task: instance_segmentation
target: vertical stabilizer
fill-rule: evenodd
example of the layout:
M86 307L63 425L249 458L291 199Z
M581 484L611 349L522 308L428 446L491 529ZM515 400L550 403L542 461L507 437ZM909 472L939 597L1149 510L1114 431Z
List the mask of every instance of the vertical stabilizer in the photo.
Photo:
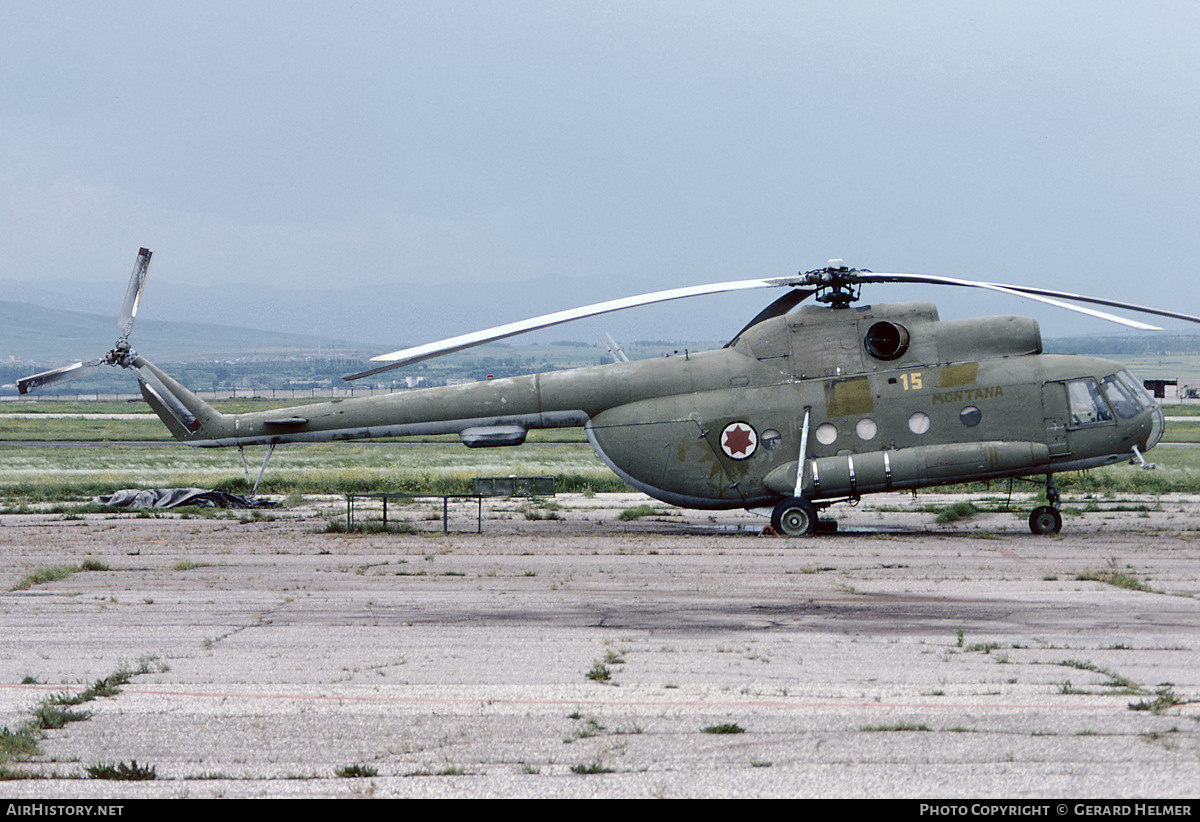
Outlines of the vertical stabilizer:
M194 394L144 358L137 356L131 366L138 377L143 397L168 428L175 438L182 441L217 438L226 427L225 416L218 412Z

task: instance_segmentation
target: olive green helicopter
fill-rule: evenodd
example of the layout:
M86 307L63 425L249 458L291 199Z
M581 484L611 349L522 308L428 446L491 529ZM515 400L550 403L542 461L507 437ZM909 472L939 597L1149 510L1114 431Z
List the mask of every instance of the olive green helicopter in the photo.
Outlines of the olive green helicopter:
M1058 533L1063 525L1054 475L1132 460L1148 467L1142 455L1157 444L1164 431L1163 411L1119 362L1087 356L1044 354L1039 327L1033 319L1010 315L941 322L932 303L857 304L865 283L916 283L966 286L1031 299L1144 330L1157 327L1073 303L1086 303L1200 323L1200 317L1046 289L914 274L876 273L831 260L827 266L795 275L672 289L562 311L375 357L382 365L345 377L351 380L525 332L623 309L688 297L771 287L791 289L758 313L723 349L595 366L241 414L221 414L131 348L129 340L153 252L140 249L118 322L119 340L105 356L23 378L18 384L20 394L82 375L106 363L134 371L144 398L177 440L193 447L268 445L264 471L274 445L454 433L469 447L520 446L530 429L583 427L596 453L618 476L640 491L674 506L707 509L745 509L766 515L780 535L804 536L836 526L819 520L817 511L870 494L982 480L1043 477L1048 504L1032 510L1028 523L1033 534Z

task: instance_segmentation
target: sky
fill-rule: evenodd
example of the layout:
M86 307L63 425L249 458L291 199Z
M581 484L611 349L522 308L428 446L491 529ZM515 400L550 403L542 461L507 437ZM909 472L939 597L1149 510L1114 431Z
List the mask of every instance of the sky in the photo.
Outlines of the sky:
M796 273L840 257L856 267L1042 286L1200 313L1195 271L1200 252L1200 5L1193 2L688 2L398 2L33 2L6 0L0 9L0 283L11 297L58 299L66 307L116 313L139 245L156 251L142 312L158 319L221 321L375 341L385 350L594 301L680 286ZM544 334L549 339L610 331L626 339L725 339L777 294L766 291L643 309ZM868 300L935 299L944 318L996 313L1035 315L1047 336L1109 332L1117 327L983 292L889 286L867 290Z

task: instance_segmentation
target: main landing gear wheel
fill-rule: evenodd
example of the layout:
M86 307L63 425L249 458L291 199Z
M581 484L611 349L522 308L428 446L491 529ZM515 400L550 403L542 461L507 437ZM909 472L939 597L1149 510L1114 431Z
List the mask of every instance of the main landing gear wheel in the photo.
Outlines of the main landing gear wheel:
M1037 507L1031 514L1029 520L1029 526L1032 533L1037 535L1056 534L1060 532L1062 527L1062 517L1058 509L1061 495L1054 482L1053 473L1046 473L1046 497L1049 505Z
M812 534L817 526L818 520L817 511L814 505L805 499L793 497L778 504L775 508L772 515L772 526L778 534L791 537L808 536Z
M1034 534L1042 535L1049 534L1056 534L1060 532L1062 527L1062 517L1058 510L1050 506L1040 506L1031 513L1029 520L1030 531Z

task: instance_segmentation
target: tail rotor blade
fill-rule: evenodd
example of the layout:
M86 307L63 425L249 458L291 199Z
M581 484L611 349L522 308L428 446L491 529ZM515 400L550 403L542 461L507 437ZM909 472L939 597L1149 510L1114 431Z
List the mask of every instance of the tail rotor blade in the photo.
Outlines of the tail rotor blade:
M153 252L146 248L140 248L136 259L134 268L124 300L117 326L122 340L127 339L132 329L146 280L151 259Z
M51 384L72 380L88 376L107 360L97 359L85 362L77 362L73 364L39 373L18 380L17 385L19 393L23 395Z
M168 386L149 369L140 368L132 364L128 366L134 371L139 381L162 406L168 412L173 416L177 423L189 432L194 432L200 428L201 424L194 414L175 395Z

